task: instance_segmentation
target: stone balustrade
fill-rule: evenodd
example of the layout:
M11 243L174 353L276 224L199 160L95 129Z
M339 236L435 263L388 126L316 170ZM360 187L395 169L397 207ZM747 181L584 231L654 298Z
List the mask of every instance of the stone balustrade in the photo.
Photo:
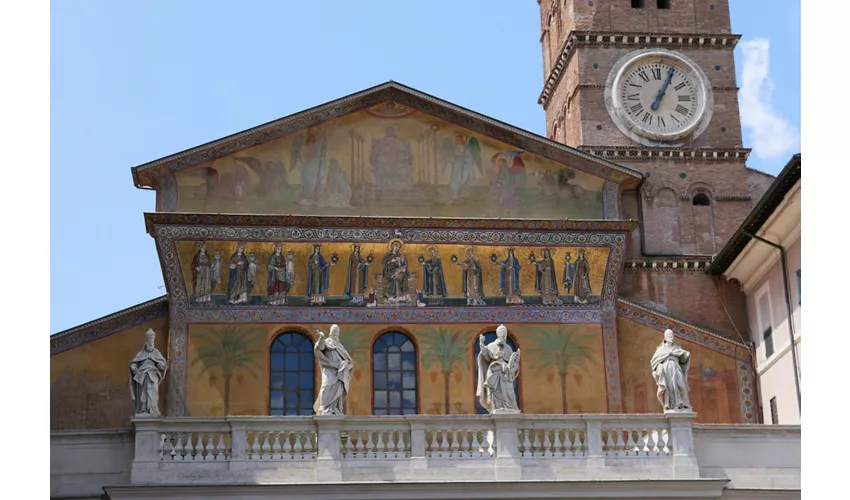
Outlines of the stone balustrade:
M692 426L694 413L656 415L532 415L512 414L480 415L340 416L195 418L135 418L135 451L130 481L132 485L180 484L249 484L378 481L467 481L471 479L498 481L591 479L699 479Z

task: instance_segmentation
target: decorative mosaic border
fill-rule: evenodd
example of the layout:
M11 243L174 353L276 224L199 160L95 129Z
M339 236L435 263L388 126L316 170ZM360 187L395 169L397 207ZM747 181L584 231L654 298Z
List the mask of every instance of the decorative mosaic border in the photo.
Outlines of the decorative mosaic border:
M317 230L332 228L383 228L395 230L399 228L442 229L520 229L550 231L554 230L587 231L601 231L632 232L639 224L634 221L612 220L594 220L510 219L493 218L483 219L375 217L357 216L316 216L225 214L175 213L149 212L145 215L147 232L152 234L153 225L191 225L200 231L212 226L246 226L275 227L286 226L301 228L313 228Z
M55 355L138 325L159 317L168 316L168 301L167 296L162 296L155 299L148 301L88 323L51 335L50 340L50 356Z
M589 173L618 182L630 179L635 182L641 178L641 174L631 169L593 156L581 151L450 103L391 81L371 88L233 135L148 163L133 168L134 180L137 186L158 186L163 176L203 163L288 135L302 129L388 101L393 101L529 152Z
M393 229L362 227L362 218L347 218L361 223L360 228L316 227L308 224L324 218L300 217L301 227L275 227L271 221L289 217L263 217L264 227L249 226L201 225L206 218L256 220L256 216L188 216L192 225L174 225L154 223L153 219L180 220L185 217L160 217L167 214L146 214L149 229L157 244L163 271L171 300L170 341L171 370L169 388L168 411L171 416L185 416L187 364L188 324L198 322L254 322L275 321L288 322L342 322L356 320L375 322L422 322L445 321L472 322L598 322L602 313L607 312L612 318L617 296L627 233L622 230L633 225L615 221L619 232L555 232L506 230L502 231L455 229L406 228L411 219L382 219L398 226ZM382 309L340 308L327 309L230 306L223 308L191 308L177 252L177 241L206 239L260 241L388 241L393 238L419 243L511 244L520 245L554 244L561 245L603 246L610 247L599 306L582 309L572 308L509 307L499 309L485 308L460 308L456 310L438 308ZM612 362L618 367L616 352L616 324L607 329L613 333L605 336L606 366ZM619 372L607 376L608 390L620 394ZM495 222L533 224L544 221L485 221L489 224ZM456 223L444 219L443 223Z
M758 423L757 407L755 404L755 376L751 365L749 362L737 360L738 383L740 391L741 411L743 422L748 423Z
M661 332L669 328L674 331L676 336L690 342L742 361L748 362L750 358L742 355L738 347L748 349L745 345L726 338L709 331L665 315L620 298L617 301L617 314L621 317Z
M716 148L710 149L706 148L664 147L652 148L625 146L597 146L581 145L580 149L600 158L605 158L614 161L645 161L650 159L659 158L667 160L698 161L746 161L752 149L744 148Z

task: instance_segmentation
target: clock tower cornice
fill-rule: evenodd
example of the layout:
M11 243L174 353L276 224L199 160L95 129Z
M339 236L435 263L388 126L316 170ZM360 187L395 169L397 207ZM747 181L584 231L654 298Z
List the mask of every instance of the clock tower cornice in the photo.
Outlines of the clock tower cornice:
M570 59L579 47L628 47L641 48L692 49L733 50L742 36L734 34L676 33L654 33L607 31L570 31L565 40L557 59L553 64L537 102L546 110L553 93L559 82Z

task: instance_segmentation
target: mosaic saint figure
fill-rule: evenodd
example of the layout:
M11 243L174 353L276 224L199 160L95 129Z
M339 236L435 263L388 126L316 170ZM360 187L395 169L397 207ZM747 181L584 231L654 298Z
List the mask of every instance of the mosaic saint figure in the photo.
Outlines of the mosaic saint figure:
M490 414L501 412L518 413L519 409L514 388L514 382L519 374L519 366L520 350L514 351L507 342L507 328L501 324L496 331L496 339L489 344L485 343L484 335L479 336L480 352L477 359L478 369L478 377L476 389L476 395L482 407L488 410Z
M364 300L364 296L368 288L368 268L369 264L368 258L361 256L361 245L355 244L349 258L348 267L348 272L346 284L345 295L349 297L351 304L358 305L362 304Z
M559 299L559 294L554 261L549 248L543 250L543 254L541 259L535 262L536 269L535 284L535 290L541 295L544 305L561 305L564 303Z
M248 278L249 262L245 254L245 243L238 243L236 252L231 257L229 266L230 270L227 294L229 304L243 304L248 302L249 286Z
M294 266L292 262L286 260L283 254L283 245L279 243L274 246L274 252L269 259L268 268L267 290L270 305L285 305L286 298L294 280Z
M478 258L475 253L473 248L466 248L466 259L456 264L462 268L462 290L466 298L468 306L486 305L483 299L483 286L482 267Z
M325 164L325 159L327 140L325 136L320 134L314 129L308 129L306 132L296 135L293 140L291 147L291 154L289 172L293 172L296 167L300 167L301 194L298 204L304 206L315 205L319 197L322 181L325 176L327 168Z
M384 297L391 302L405 301L409 299L408 294L408 280L410 276L405 256L401 252L403 245L402 240L396 238L390 241L390 251L382 259L382 281Z
M692 409L689 401L689 388L687 380L691 359L690 353L675 343L673 330L667 329L664 333L664 338L662 342L657 348L650 362L653 378L657 385L657 397L664 411L687 411Z
M468 138L461 134L457 134L452 138L447 138L443 141L441 163L442 161L442 173L450 166L449 205L462 201L466 196L467 187L475 178L477 173L482 173L481 147L477 139L473 137Z
M212 277L211 260L207 252L206 242L200 242L198 252L194 257L192 264L192 278L194 294L194 299L196 303L207 303L211 301L212 285Z
M340 341L339 325L333 324L330 329L330 334L326 337L323 331L317 329L318 339L314 346L314 355L321 371L321 384L318 396L314 404L314 411L316 415L344 415L345 401L350 389L350 382L354 368L354 362Z
M521 298L520 277L520 271L521 267L518 260L515 256L515 248L509 248L507 258L499 262L500 272L500 288L502 293L506 298L507 304L521 304L525 301Z
M310 304L321 304L325 302L325 295L329 287L329 268L334 264L326 262L321 253L321 245L317 244L313 246L313 252L308 261L308 270L307 289L306 296L310 298Z
M575 264L575 271L573 280L574 292L576 298L576 302L584 304L588 302L588 298L591 293L590 281L589 277L590 271L589 263L586 258L584 249L579 249L579 254Z
M219 285L222 281L222 271L221 252L217 249L214 253L214 259L211 265L211 288L214 288Z
M167 372L167 361L158 349L154 347L155 333L151 328L146 331L146 340L144 345L131 361L129 365L129 385L131 396L134 406L134 415L160 416L160 411L158 407L159 393L159 388Z
M347 179L345 174L340 167L337 159L331 158L329 162L327 177L324 187L318 201L318 205L322 207L351 208L350 202L352 195L352 190Z
M413 157L410 142L397 137L395 129L391 126L386 128L385 137L378 139L372 139L372 146L369 160L371 168L371 181L372 185L402 189L412 188L413 182Z
M424 295L430 297L441 297L443 298L447 296L447 289L444 276L442 261L439 255L436 247L432 245L428 247L429 258L423 261L424 273Z
M248 291L250 295L256 283L259 269L259 265L256 261L256 256L253 251L249 253L248 258L249 263L248 266Z
M571 253L566 251L565 260L565 266L563 274L563 278L562 282L564 287L565 294L568 296L572 287L575 274L575 263L572 262Z

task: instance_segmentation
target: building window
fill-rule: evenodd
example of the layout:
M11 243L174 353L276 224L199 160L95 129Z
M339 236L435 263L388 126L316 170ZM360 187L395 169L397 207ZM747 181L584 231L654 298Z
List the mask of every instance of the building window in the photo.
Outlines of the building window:
M373 415L398 415L417 414L417 357L416 348L412 339L403 333L397 332L389 332L381 335L375 342L373 346Z
M797 281L798 287L798 305L801 305L801 271L799 268L796 272Z
M645 1L643 0L632 0L631 2L632 8L644 8L645 6Z
M285 332L275 338L270 349L270 382L269 415L312 415L314 399L314 359L312 343L307 336L299 332Z
M768 326L766 330L764 331L763 336L763 340L765 348L765 357L769 358L773 355L774 351L774 347L772 337L772 326Z
M473 363L472 362L474 371L473 376L473 395L477 387L478 373L478 356L480 352L480 343L476 335L474 344ZM514 383L514 389L518 406L522 409L522 403L520 399L518 389L520 380L518 376ZM488 344L492 342L496 339L496 330L484 333L485 342ZM488 414L488 412L480 403L476 396L476 414ZM517 350L516 344L509 333L506 343L515 351Z
M779 425L779 421L776 396L770 399L771 422L775 425Z
M692 199L693 206L710 206L711 202L709 196L703 192L699 192L694 195L693 200Z
M671 0L657 0L657 8L660 9L670 9L671 7Z

